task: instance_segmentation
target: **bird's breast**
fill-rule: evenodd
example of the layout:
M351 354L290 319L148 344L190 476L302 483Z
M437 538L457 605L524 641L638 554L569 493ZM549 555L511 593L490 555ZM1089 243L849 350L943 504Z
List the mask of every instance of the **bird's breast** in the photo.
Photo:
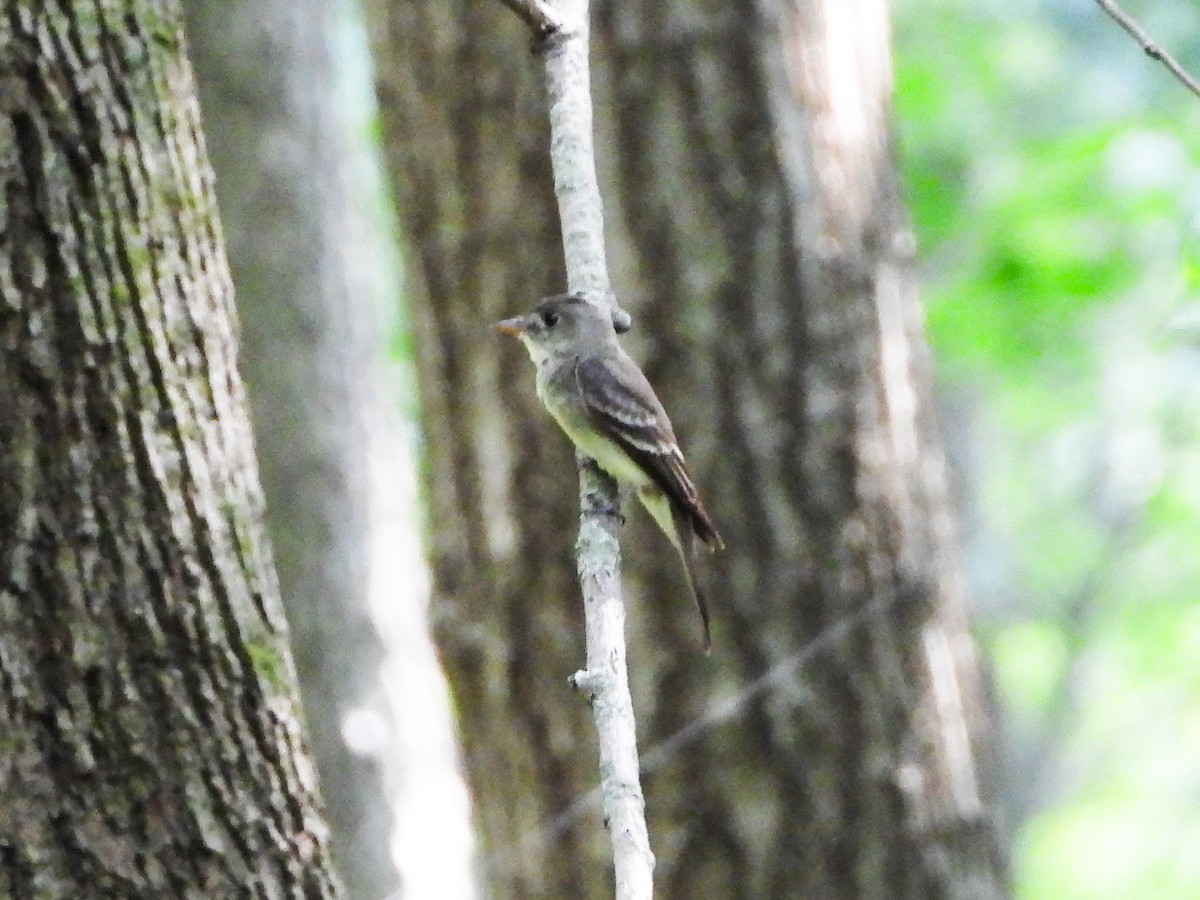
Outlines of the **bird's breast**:
M553 379L561 373L539 371L537 381L537 393L549 412L577 448L592 459L610 475L623 485L639 489L652 483L652 479L616 442L599 431L587 413L572 372L568 383L555 383Z

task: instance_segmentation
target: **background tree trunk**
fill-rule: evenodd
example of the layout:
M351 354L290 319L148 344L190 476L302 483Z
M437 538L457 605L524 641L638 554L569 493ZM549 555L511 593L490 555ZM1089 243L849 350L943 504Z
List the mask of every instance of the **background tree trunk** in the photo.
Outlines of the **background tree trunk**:
M394 724L378 678L385 649L370 614L371 454L379 435L388 383L380 365L385 329L373 295L380 261L368 255L350 191L353 150L341 76L331 47L337 19L348 11L319 0L187 0L188 32L243 326L242 359L258 445L269 525L314 754L327 802L334 855L350 896L373 900L390 896L400 885L390 854L392 815L383 762L396 754L370 755L351 750L342 732L347 716L369 710L394 751Z
M745 684L856 616L854 629L742 712L741 723L687 749L663 768L648 796L653 833L674 835L661 849L659 877L669 896L986 897L1003 893L1004 868L989 810L990 749L975 651L969 638L929 389L928 361L911 264L914 243L900 199L889 131L891 74L886 5L878 0L763 3L750 18L719 3L600 7L594 38L604 67L601 109L615 111L606 144L628 237L630 288L641 298L648 374L674 402L676 420L734 551L716 565L714 596L726 598L720 672L699 693L678 688L697 677L687 658L664 660L650 707L649 734L671 734L704 712L703 698L730 683ZM720 771L722 785L694 791L696 771ZM670 582L656 575L650 590L665 593ZM643 603L661 618L664 605Z
M7 1L0 26L0 466L0 730L0 895L13 898L285 896L335 896L311 765L302 746L293 669L275 575L261 527L262 504L242 386L236 371L233 300L178 9L173 3L123 2L59 6Z
M598 158L609 167L608 219L617 294L636 316L630 344L664 399L731 550L711 562L716 651L710 661L696 653L694 618L669 549L632 514L631 667L643 739L658 893L662 897L993 897L1005 894L1005 865L990 810L988 728L963 602L928 394L928 365L910 263L913 243L898 194L888 128L890 71L886 8L878 2L768 0L751 8L678 2L596 5ZM499 896L606 896L605 866L575 850L602 846L595 822L547 830L590 779L591 753L583 712L552 688L580 659L575 587L566 584L572 513L569 447L535 406L528 362L508 347L483 345L485 323L561 288L536 66L517 51L526 37L497 4L409 4L375 12L385 135L409 243L428 445L438 633L460 713L487 878ZM713 702L755 685L728 716ZM708 723L687 739L662 743L699 719Z

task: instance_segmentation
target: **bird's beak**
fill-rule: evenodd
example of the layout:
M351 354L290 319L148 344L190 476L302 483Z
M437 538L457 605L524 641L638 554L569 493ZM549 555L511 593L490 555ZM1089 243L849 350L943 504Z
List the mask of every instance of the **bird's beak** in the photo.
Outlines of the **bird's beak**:
M528 322L526 316L519 316L499 321L492 327L497 331L503 334L514 336L519 336L526 332L528 328Z

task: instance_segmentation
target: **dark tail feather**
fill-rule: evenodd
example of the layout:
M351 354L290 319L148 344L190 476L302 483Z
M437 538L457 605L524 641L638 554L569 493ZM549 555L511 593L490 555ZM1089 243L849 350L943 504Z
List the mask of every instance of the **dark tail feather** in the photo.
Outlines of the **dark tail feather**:
M705 595L697 584L696 571L697 560L696 545L696 533L693 529L691 521L687 513L678 511L672 508L672 512L679 541L678 549L682 564L686 582L699 611L703 628L703 647L706 654L711 653L712 647L709 614ZM715 529L711 533L715 536Z
M725 545L707 511L702 507L697 499L694 506L690 511L690 521L696 536L706 544L711 551L723 550Z

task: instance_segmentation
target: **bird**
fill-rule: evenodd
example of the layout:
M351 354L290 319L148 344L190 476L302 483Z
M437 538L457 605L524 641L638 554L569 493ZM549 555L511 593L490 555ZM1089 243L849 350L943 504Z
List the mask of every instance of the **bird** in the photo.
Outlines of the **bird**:
M623 488L632 490L679 554L687 586L700 613L705 653L712 649L708 604L696 578L697 539L714 551L725 547L713 520L702 503L666 411L641 369L620 345L611 311L589 301L581 292L547 297L529 313L495 323L496 331L520 338L536 367L536 390L540 400L578 450L592 459Z

